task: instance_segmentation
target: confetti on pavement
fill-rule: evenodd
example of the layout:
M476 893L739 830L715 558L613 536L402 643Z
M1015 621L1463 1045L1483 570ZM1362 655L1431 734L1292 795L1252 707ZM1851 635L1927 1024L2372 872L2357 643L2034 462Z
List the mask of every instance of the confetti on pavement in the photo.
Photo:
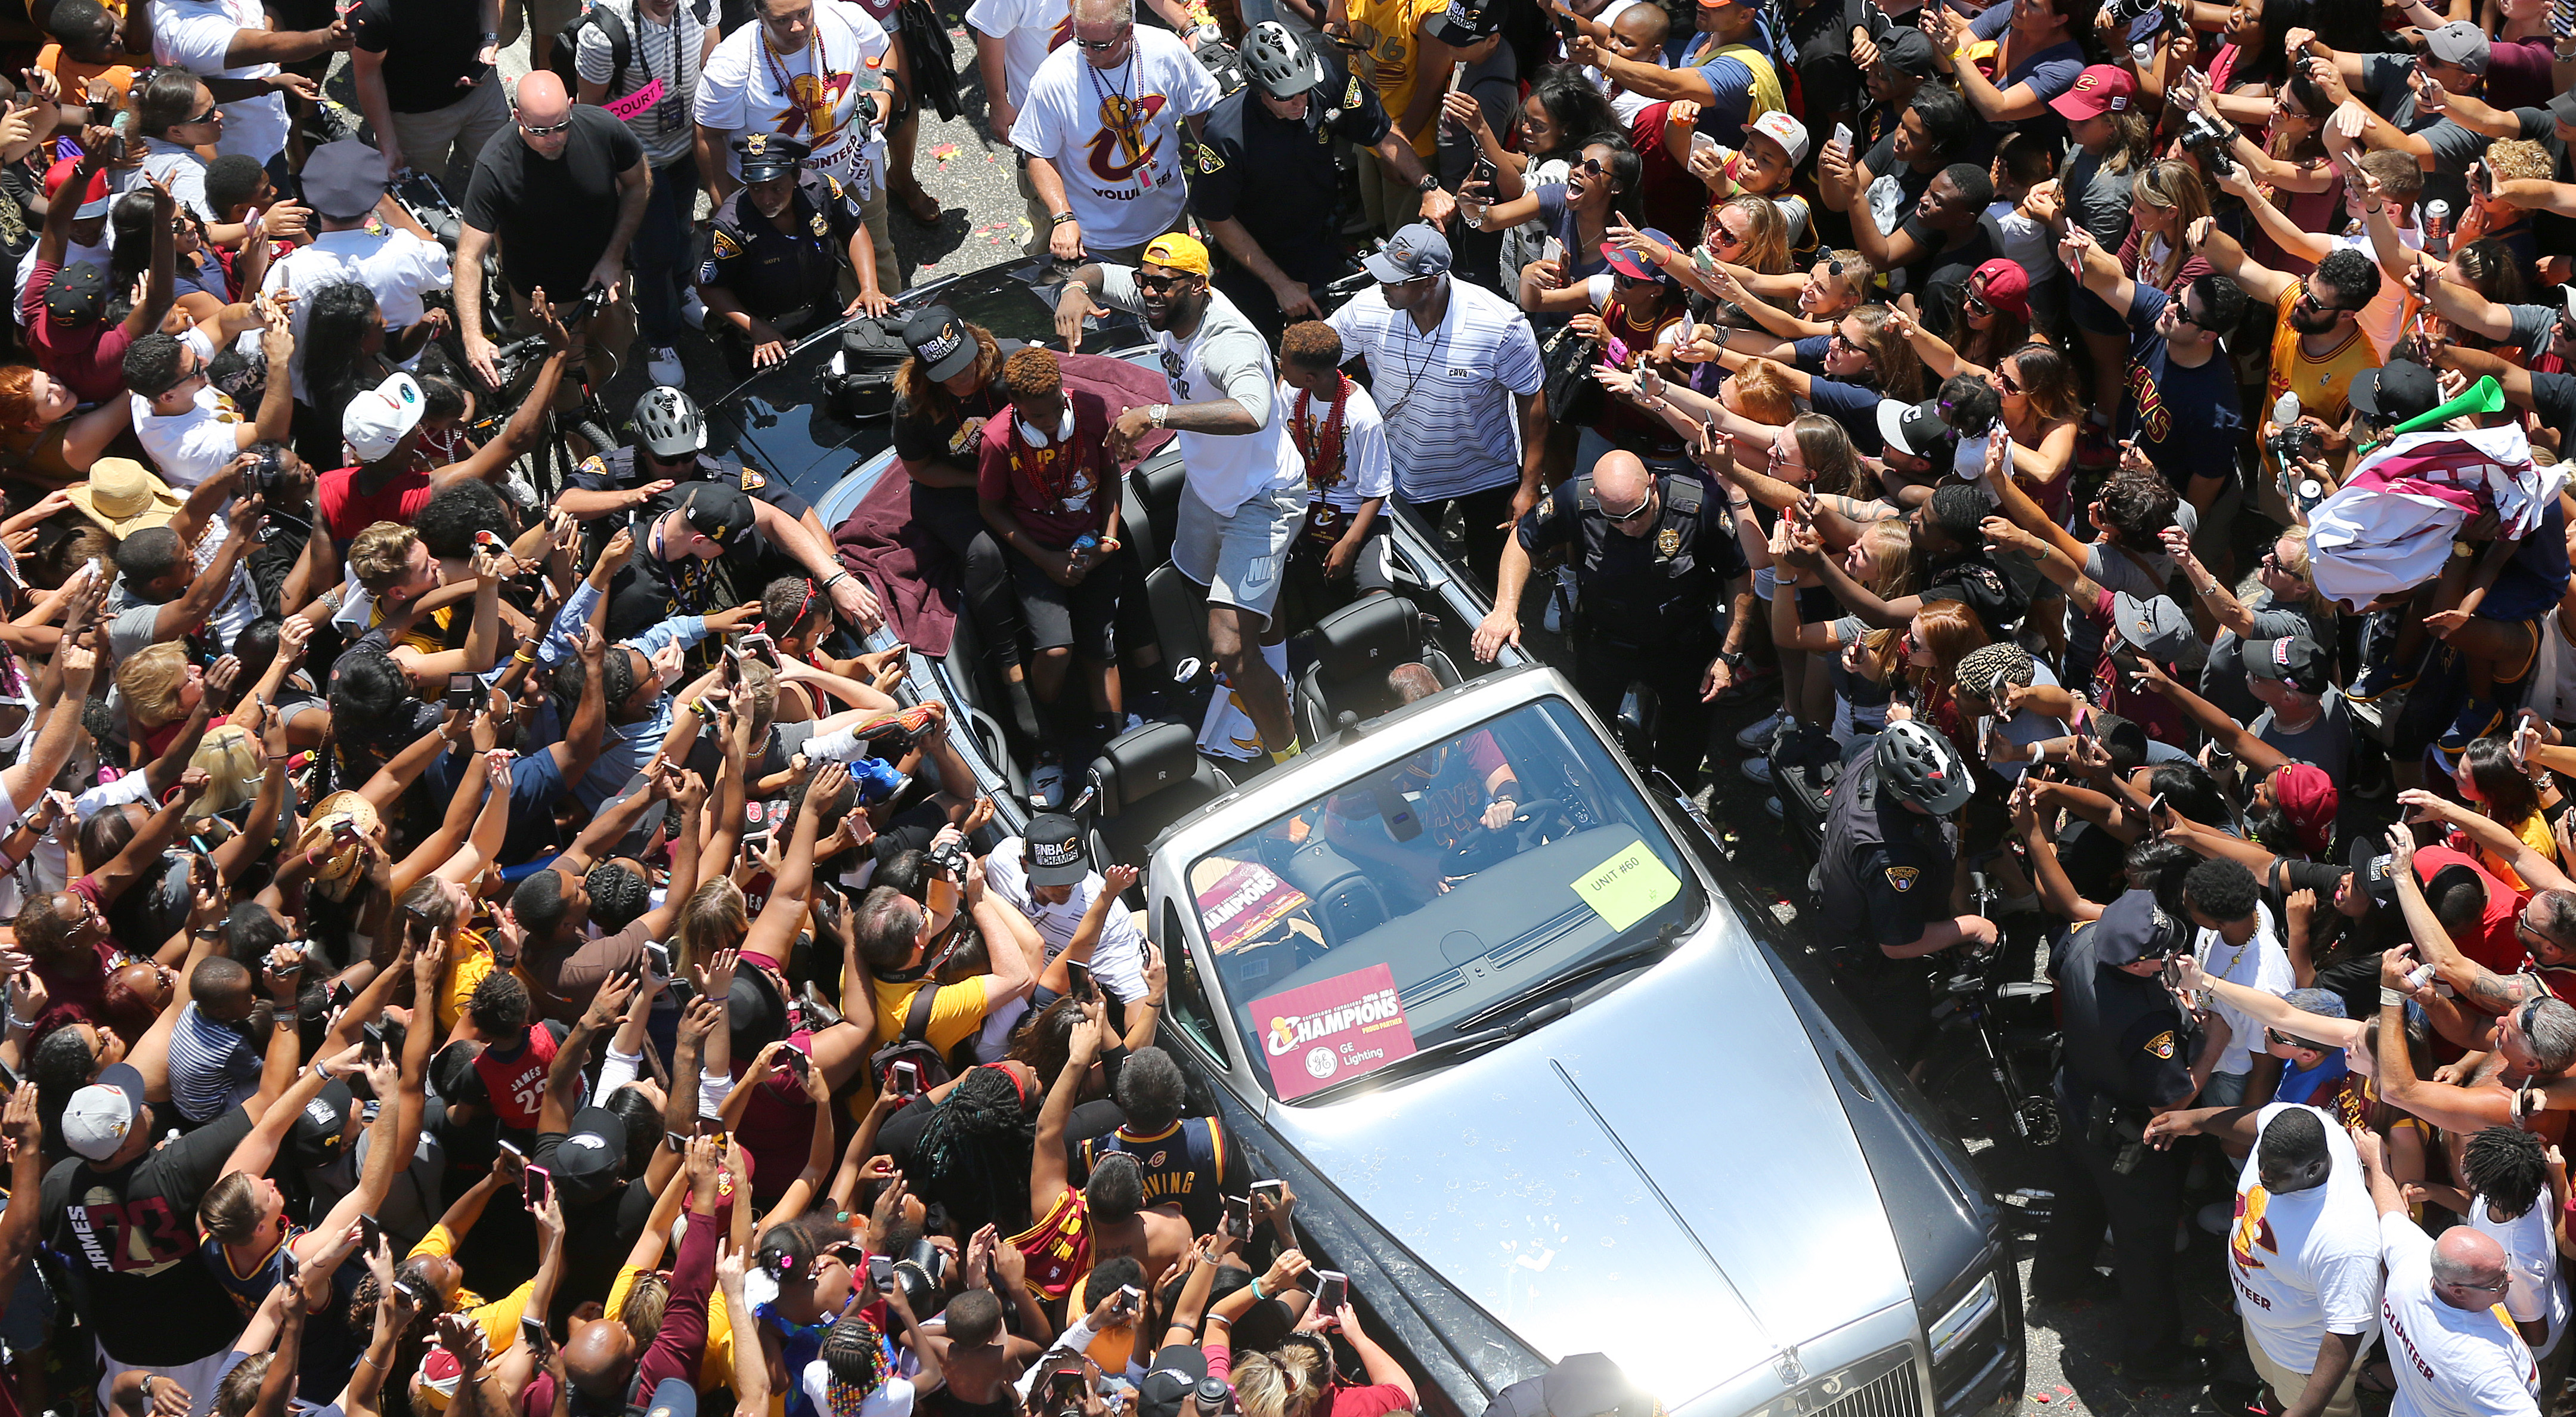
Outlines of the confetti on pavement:
M932 156L944 165L961 151L960 146L953 142L940 145L933 150Z

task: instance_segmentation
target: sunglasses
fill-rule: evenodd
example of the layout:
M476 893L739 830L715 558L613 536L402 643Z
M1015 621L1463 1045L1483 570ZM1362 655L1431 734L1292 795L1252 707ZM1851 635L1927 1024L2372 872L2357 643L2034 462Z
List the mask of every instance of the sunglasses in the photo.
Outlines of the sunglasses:
M198 115L184 120L180 126L200 125L214 123L222 117L222 111L219 104Z
M1106 40L1088 40L1076 37L1072 41L1079 49L1095 52L1106 52L1125 42L1131 36L1123 30L1117 37Z
M1995 372L1999 391L2006 395L2018 395L2025 392L2025 386L2016 379L2007 368L1999 366Z
M1183 274L1157 276L1139 272L1132 277L1136 286L1143 291L1159 294L1169 290L1193 277Z
M2305 290L2295 305L2326 313L2349 313L2352 307L2345 307L2328 305L2317 299L2312 290ZM2191 323L2199 324L2198 320Z
M1606 174L1606 167L1599 159L1588 157L1570 165L1570 171L1583 173L1592 176L1600 176Z
M1635 507L1623 513L1610 513L1603 507L1603 514L1612 524L1624 524L1633 521L1646 514L1653 504L1654 496L1650 489L1649 494Z
M564 120L556 124L543 126L532 125L521 119L517 119L514 112L514 118L523 133L531 137L544 137L566 134L574 124L569 112Z
M2277 1045L2323 1052L2335 1051L2329 1046L2284 1033L2277 1029L2267 1027L2265 1031L2268 1042Z
M1829 346L1858 354L1862 348L1855 342L1850 339L1838 329L1830 335Z
M1713 243L1720 246L1742 246L1748 243L1748 238L1738 234L1721 223L1715 229L1712 235Z
M1968 313L1981 316L1993 314L1995 307L1975 291L1965 291L1963 295L1963 309Z

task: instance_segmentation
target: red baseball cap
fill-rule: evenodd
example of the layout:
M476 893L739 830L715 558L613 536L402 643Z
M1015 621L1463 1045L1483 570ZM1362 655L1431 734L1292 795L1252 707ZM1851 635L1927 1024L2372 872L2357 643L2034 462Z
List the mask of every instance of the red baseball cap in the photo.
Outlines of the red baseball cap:
M102 169L93 173L75 217L89 219L106 215L111 204L107 173ZM48 170L44 189L50 201L71 178L79 166L79 158L64 158L55 162Z
M2274 795L2297 830L2302 843L2312 854L2322 855L2328 846L2339 806L2339 792L2333 780L2320 768L2309 764L2292 764L2279 769L2271 778Z
M2024 321L2030 318L2028 295L2029 282L2027 274L2017 262L2002 257L1983 262L1972 274L1970 280L1986 302Z
M2050 108L2069 121L2085 121L2106 112L2128 111L2136 92L2136 80L2126 69L2109 65L2093 65L2085 68L2070 89L2050 101Z

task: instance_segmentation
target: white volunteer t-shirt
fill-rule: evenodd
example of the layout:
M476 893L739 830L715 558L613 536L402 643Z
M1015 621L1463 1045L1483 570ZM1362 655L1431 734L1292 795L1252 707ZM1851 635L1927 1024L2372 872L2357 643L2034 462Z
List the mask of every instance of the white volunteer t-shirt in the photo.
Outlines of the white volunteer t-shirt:
M1017 149L1054 164L1088 247L1114 249L1140 245L1179 226L1187 197L1183 167L1184 119L1212 110L1222 95L1217 82L1174 35L1139 24L1128 60L1110 72L1091 65L1078 45L1067 43L1045 57L1031 78L1010 140Z
M174 64L202 77L261 79L278 75L280 66L267 62L229 68L225 62L231 45L241 29L265 29L268 21L259 0L152 0L150 11L154 56L160 64ZM223 135L216 145L219 155L244 154L263 164L284 151L289 125L281 95L271 93L221 105L226 120Z
M2487 1197L2475 1196L2469 1219L2474 1228L2496 1239L2507 1255L2513 1285L2504 1298L2504 1309L2518 1323L2545 1322L2546 1336L2537 1356L2546 1359L2565 1340L2570 1314L2570 1296L2559 1266L2559 1256L2551 1226L2554 1207L2545 1188L2532 1208L2513 1220L2497 1221L2491 1217Z
M2390 1407L2391 1417L2537 1417L2538 1370L2533 1355L2517 1334L2501 1303L2479 1310L2457 1309L2433 1292L2430 1263L2436 1243L2401 1210L2379 1216L2379 1233L2387 1274L2379 1313L2398 1390Z
M700 76L694 117L697 124L723 133L728 171L739 177L739 155L730 146L733 136L756 132L780 135L813 145L807 165L840 179L864 201L874 194L883 171L884 142L881 130L854 127L858 94L877 87L891 45L884 29L855 4L826 3L814 6L815 40L797 54L779 55L769 48L762 25L746 23L721 42Z
M1171 403L1182 404L1233 397L1259 420L1259 430L1246 436L1176 432L1174 438L1183 456L1189 490L1214 511L1225 516L1258 494L1303 485L1303 464L1290 439L1277 401L1275 368L1269 348L1257 330L1223 294L1210 289L1199 325L1188 342L1178 342L1167 331L1155 334ZM1111 306L1143 314L1132 267L1105 263L1101 301Z
M978 33L1002 41L1007 99L1015 108L1023 103L1031 80L1053 46L1069 33L1069 0L975 0L964 15L969 26Z
M986 884L1030 920L1044 941L1044 958L1050 962L1069 946L1092 902L1105 887L1105 878L1097 871L1088 872L1063 904L1050 905L1036 899L1031 891L1024 862L1025 838L1015 836L999 843L986 857ZM1104 989L1122 1000L1141 999L1145 993L1146 940L1135 923L1133 912L1122 904L1113 904L1106 914L1102 933L1091 954L1091 971Z
M2198 930L2194 949L2205 970L2213 976L2278 996L2296 987L2295 974L2278 939L2276 924L2267 904L2257 903L2257 927L2242 947L2227 943L2216 930ZM2264 1050L2263 1024L2222 1001L2212 1000L2217 1011L2228 1023L2232 1034L2228 1045L2213 1067L2214 1074L2237 1074L2249 1071L2253 1054Z
M1344 404L1342 436L1343 466L1341 479L1326 489L1309 485L1309 503L1321 501L1346 513L1356 512L1365 500L1392 495L1393 471L1383 418L1366 388L1354 384ZM1310 432L1318 432L1330 420L1330 401L1318 398L1308 400L1306 424ZM1274 394L1284 414L1294 422L1299 392L1281 384Z
M2336 1119L2317 1108L2307 1108L2324 1126L2332 1167L2326 1183L2304 1191L2274 1195L2261 1184L2261 1144L2259 1139L2245 1163L2237 1187L2236 1217L2229 1233L2229 1271L2240 1313L2271 1360L2294 1372L2310 1371L2327 1332L2374 1335L2379 1301L2380 1261L2376 1216L2351 1139ZM2274 1103L2257 1113L2258 1130L2300 1104Z

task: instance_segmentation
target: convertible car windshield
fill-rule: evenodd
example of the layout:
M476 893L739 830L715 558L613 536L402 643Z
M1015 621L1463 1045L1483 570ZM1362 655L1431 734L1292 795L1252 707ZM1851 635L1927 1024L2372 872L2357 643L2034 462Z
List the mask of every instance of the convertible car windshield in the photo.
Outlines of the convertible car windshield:
M1225 997L1256 1067L1283 1101L1319 1091L1506 1018L1509 1007L1582 968L1652 943L1663 926L1693 921L1705 905L1700 888L1676 845L1579 715L1562 699L1529 703L1314 800L1196 860L1189 880Z

